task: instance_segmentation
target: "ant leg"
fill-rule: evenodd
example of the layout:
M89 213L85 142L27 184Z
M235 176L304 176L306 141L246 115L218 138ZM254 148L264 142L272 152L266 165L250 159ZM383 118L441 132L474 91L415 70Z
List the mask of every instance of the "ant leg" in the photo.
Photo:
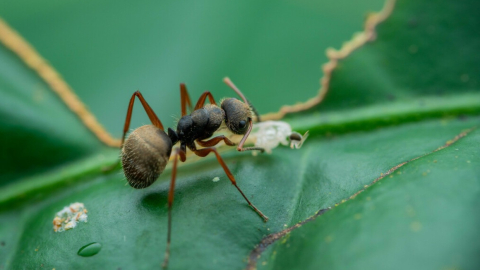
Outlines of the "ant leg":
M187 90L186 85L183 83L180 84L181 103L181 115L182 117L186 115L187 115L187 110L186 106L188 105L190 109L191 112L192 108L190 97Z
M258 112L255 108L246 98L243 94L233 83L228 77L225 77L223 80L225 84L226 84L231 88L242 98L244 102L250 106L257 119L257 122L261 122L260 116Z
M224 141L226 145L233 146L236 144L223 135L219 135L221 136L218 136L206 141L198 140L196 141L200 146L205 147L211 147L216 145L223 140Z
M169 258L170 254L171 232L171 222L172 218L171 213L173 204L174 196L174 192L176 176L178 157L180 157L181 162L185 162L186 158L185 152L183 151L179 148L175 148L174 153L172 172L169 192L168 197L168 223L167 238L167 242L164 260L162 267L165 269L168 265Z
M197 150L194 151L195 154L201 157L206 157L209 153L213 152L215 154L218 161L224 170L231 182L237 189L241 194L247 202L259 216L263 218L266 223L268 221L268 217L267 217L251 203L248 199L244 194L241 189L237 186L236 181L233 175L215 148L211 147L213 148L205 148Z
M131 119L133 106L135 99L135 97L138 97L142 104L152 124L157 127L164 131L164 128L161 122L154 112L143 97L141 93L137 90L132 96L129 103L127 114L123 131L123 134L121 142L121 146L123 147L123 145L127 131L128 131Z
M205 91L200 97L198 100L196 105L194 109L195 110L199 109L203 107L207 97L208 96L210 103L214 105L217 105L214 99L212 94L208 91Z
M243 146L251 131L253 127L253 124L251 119L249 119L249 127L246 133L245 134L237 147L237 150L240 151L258 150L262 152L266 151L265 150L264 148L258 147L246 147L244 148Z

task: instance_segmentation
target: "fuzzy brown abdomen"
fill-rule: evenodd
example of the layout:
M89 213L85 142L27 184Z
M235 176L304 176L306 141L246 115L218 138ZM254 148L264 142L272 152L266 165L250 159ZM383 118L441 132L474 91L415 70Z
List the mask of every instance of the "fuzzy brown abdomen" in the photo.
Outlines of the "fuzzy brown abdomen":
M168 163L172 148L172 144L171 140L165 132L158 128L152 125L145 125L133 131L126 140L122 149L122 164L125 175L130 185L135 188L145 188L151 185L159 176L163 171Z

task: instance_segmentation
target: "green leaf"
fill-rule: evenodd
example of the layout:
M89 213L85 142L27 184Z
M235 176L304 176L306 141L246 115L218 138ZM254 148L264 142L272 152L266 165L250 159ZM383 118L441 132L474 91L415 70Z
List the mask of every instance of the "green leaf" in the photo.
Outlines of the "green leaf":
M477 256L480 245L476 240L480 235L478 231L479 221L476 211L479 201L478 194L480 190L480 151L478 147L480 139L480 131L477 129L447 148L411 161L346 203L332 209L311 222L292 232L272 247L262 269L293 269L299 266L303 269L318 269L319 265L328 269L476 269L480 266ZM419 147L409 143L406 148Z
M409 157L395 158L397 164L391 164L391 168L408 163L349 201L350 193L334 202L348 201L326 212L320 212L320 216L290 233L263 253L259 269L316 269L320 266L326 269L476 269L480 266L477 256L480 246L474 241L479 235L476 229L480 224L478 218L474 215L480 186L479 131L475 130L446 149L432 152L443 143L431 147L430 151ZM378 27L378 37L376 41L366 45L340 63L333 75L330 91L325 102L313 110L324 112L320 115L311 114L305 126L316 121L327 123L318 131L339 133L374 128L377 124L390 125L443 116L469 114L478 115L480 96L478 92L480 59L476 51L480 42L476 29L480 26L480 20L473 11L480 6L473 1L443 3L433 6L426 1L400 1L389 19ZM416 133L397 138L404 143L403 149L385 151L392 156L405 151L410 152L425 146ZM464 130L478 125L478 117L465 122L462 118L453 121L465 127L448 130L458 132L444 141L452 140ZM319 176L316 185L322 194L326 191L323 187L333 180ZM364 178L339 168L335 172L358 181ZM428 132L433 137L447 134L432 127ZM351 166L356 161L344 159L343 166ZM373 152L377 149L374 144L366 144ZM332 170L323 170L320 176L327 175ZM372 160L377 162L387 157L380 156ZM305 201L311 202L317 199L308 197ZM330 206L334 206L331 202L321 206ZM425 127L427 122L417 124ZM357 159L369 158L363 155ZM308 184L310 189L316 184Z
M478 220L473 213L479 186L479 130L473 130L464 137L455 137L478 125L480 108L476 69L480 64L476 56L466 58L457 47L442 48L452 43L455 35L464 39L460 44L478 44L478 36L473 33L478 20L470 7L463 8L457 3L437 4L433 10L425 3L405 1L398 4L390 18L379 26L376 40L365 45L341 62L333 74L329 91L324 102L306 112L288 115L288 120L297 130L310 130L311 135L301 150L277 147L271 155L253 155L225 150L222 155L246 196L271 219L266 224L250 209L212 156L179 166L176 182L171 253L169 269L244 269L251 254L260 255L259 268L279 269L358 268L478 268L476 243ZM101 147L65 166L57 166L41 174L26 172L23 178L3 189L0 198L0 265L8 269L44 267L61 269L96 268L148 269L160 267L166 243L167 211L166 205L171 170L170 166L153 186L142 190L135 190L127 186L122 172L105 173L103 168L112 165L118 157L118 150ZM253 55L263 55L253 33L264 20L267 33L276 25L285 26L285 17L309 14L314 21L321 12L309 3L296 4L285 1L270 13L267 5L250 7L238 3L223 10L239 13L214 12L206 8L196 17L198 6L168 5L169 10L189 10L184 19L205 26L232 29L217 22L236 24L234 19L249 11L252 19L239 34L252 39L235 39L231 31L224 41L235 44L230 54L222 42L216 48L224 63L209 61L192 52L206 47L207 42L191 49L195 64L188 65L172 56L162 69L149 69L160 59L148 57L158 50L191 48L195 37L179 43L182 26L177 22L167 36L177 37L171 45L143 42L128 37L123 52L110 52L113 40L104 29L116 26L120 19L104 27L101 22L125 11L126 7L87 2L74 8L58 3L59 16L42 23L61 30L60 19L81 21L87 11L92 13L92 28L88 22L82 31L62 30L70 37L92 32L106 42L96 50L84 43L78 46L84 57L91 51L97 52L89 60L109 61L88 76L77 75L62 53L57 54L47 45L54 37L43 38L29 27L30 17L13 12L5 16L54 63L76 89L107 89L104 93L96 91L79 92L110 130L121 128L127 100L132 88L131 81L146 81L145 87L156 88L160 84L149 78L172 69L173 81L182 79L179 69L186 67L186 80L201 81L198 88L207 87L207 75L218 79L225 75L244 77L238 84L252 101L269 100L258 107L264 113L290 101L298 85L300 101L314 95L304 76L313 68L286 70L271 75L277 85L272 89L259 75L262 66ZM55 233L52 228L53 217L65 206L76 201L84 203L89 212L88 222L66 232ZM157 18L155 10L146 5L130 12L142 20L124 22L118 27L140 29L139 37L156 34L145 23L153 20L158 26L164 22L177 20L179 12L165 12ZM294 228L288 236L269 246L258 246L263 253L251 253L262 240L283 232L288 228ZM90 258L77 255L81 248L93 242L101 244L100 252ZM94 149L94 139L79 135L71 140L78 149ZM131 68L140 70L130 74L117 56L124 56L131 65L136 59L128 48L135 48L142 57ZM310 51L295 49L289 57L319 64ZM176 90L172 97L162 96L170 107L164 114L178 111ZM28 9L38 11L37 20L51 14L48 8L31 5ZM299 24L291 31L300 36L298 29L317 29L317 24L307 27ZM107 87L128 89L122 97ZM441 32L430 37L427 33L432 25ZM72 115L67 127L80 125ZM447 51L454 56L438 56L437 51ZM334 207L313 219L317 211ZM322 48L315 38L309 46ZM408 161L406 165L386 176L391 170ZM151 103L155 110L161 106L153 99ZM408 50L411 44L418 44L417 50ZM351 18L343 13L336 20ZM256 84L262 91L250 92ZM276 48L274 42L261 46ZM297 46L307 42L299 37ZM306 224L296 229L297 224L306 220ZM456 24L460 13L464 22ZM101 50L109 56L102 59ZM295 13L294 6L304 12ZM217 55L214 50L205 56ZM144 114L138 107L135 114Z
M345 135L330 139L314 138L298 152L287 149L277 149L273 155L263 155L255 158L230 152L226 156L226 160L244 192L271 220L266 224L249 208L216 163L208 160L180 167L176 189L173 216L173 238L171 269L195 268L231 268L240 269L245 266L244 259L262 237L290 226L308 217L319 210L347 198L398 163L429 152L480 120L476 118L468 121L433 121L384 129L371 133ZM23 208L22 214L15 210L3 211L2 224L22 224L17 240L4 231L0 234L14 239L6 239L5 243L18 243L10 257L10 265L14 268L21 266L29 268L39 265L61 268L95 267L101 263L118 268L153 268L161 264L166 236L167 215L166 207L169 173L159 178L159 183L145 190L134 190L124 185L123 175L117 174L95 177L86 182L70 185L61 192L52 193L40 203ZM89 222L67 232L55 233L52 229L53 215L64 206L77 201L83 202L89 211ZM101 252L87 260L77 255L78 249L92 242L97 242L103 245ZM221 177L219 182L211 181L216 176Z

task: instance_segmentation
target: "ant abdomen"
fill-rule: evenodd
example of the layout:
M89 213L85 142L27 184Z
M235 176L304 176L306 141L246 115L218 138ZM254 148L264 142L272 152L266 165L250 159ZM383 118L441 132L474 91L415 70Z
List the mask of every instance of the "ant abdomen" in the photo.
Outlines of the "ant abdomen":
M152 125L145 125L132 132L125 142L122 151L122 164L124 172L130 186L137 188L145 188L151 185L159 176L165 168L169 160L172 148L172 141L164 131Z

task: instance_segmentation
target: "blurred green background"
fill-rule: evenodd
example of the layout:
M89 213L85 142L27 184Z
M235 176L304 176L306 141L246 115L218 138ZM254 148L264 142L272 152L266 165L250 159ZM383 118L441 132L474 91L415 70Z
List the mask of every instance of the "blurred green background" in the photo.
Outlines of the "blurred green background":
M233 92L222 83L222 77L229 76L235 82L262 114L278 110L282 105L302 102L318 94L319 80L322 76L321 65L326 62L325 49L331 47L339 48L343 42L349 40L354 32L362 30L365 17L369 12L381 10L383 0L347 1L252 1L140 1L48 1L2 0L0 15L29 42L53 65L100 121L114 136L119 137L123 126L128 100L134 90L140 90L166 126L173 126L175 117L180 115L179 82L185 82L194 101L204 90L211 90L217 99L232 96ZM136 107L133 118L133 126L149 123L144 111Z

